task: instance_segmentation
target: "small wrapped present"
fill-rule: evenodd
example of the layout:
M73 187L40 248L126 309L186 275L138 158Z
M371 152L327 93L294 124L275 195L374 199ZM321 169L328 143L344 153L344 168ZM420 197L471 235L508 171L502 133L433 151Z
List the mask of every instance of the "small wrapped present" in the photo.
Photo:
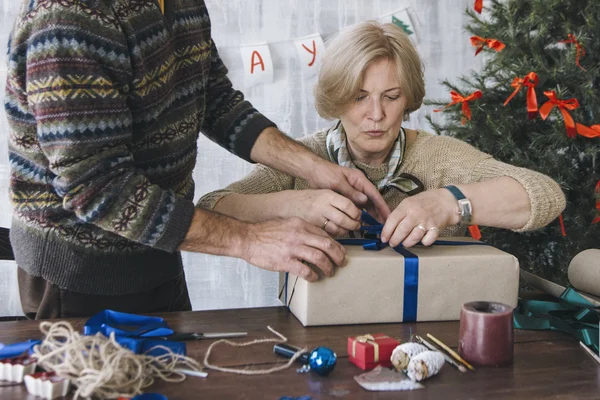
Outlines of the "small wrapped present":
M70 387L70 380L58 376L53 372L41 372L36 374L27 375L23 378L27 389L30 394L50 400L66 396Z
M345 266L337 269L334 276L311 283L290 274L282 274L280 280L282 300L304 326L411 322L416 321L436 321L459 320L462 304L474 301L486 301L503 303L513 307L517 304L519 281L519 262L514 256L484 243L468 238L441 238L431 247L419 246L408 248L380 247L376 240L356 239L358 246L344 242L347 262Z
M367 334L348 338L348 352L350 361L363 370L369 370L374 368L379 365L386 367L392 367L390 359L392 351L399 345L399 341L384 334Z
M37 365L36 361L28 356L20 356L14 358L4 359L0 360L0 381L6 381L20 383L22 382L25 375L33 373L35 370Z

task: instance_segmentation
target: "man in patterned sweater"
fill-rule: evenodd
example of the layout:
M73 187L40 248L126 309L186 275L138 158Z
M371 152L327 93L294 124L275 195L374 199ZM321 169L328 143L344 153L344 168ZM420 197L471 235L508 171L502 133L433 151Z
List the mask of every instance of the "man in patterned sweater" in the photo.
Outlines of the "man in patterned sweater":
M194 207L192 174L197 154L197 140L199 131L246 161L259 162L306 180L315 187L332 188L358 203L371 202L384 218L390 212L377 191L360 172L330 164L279 132L273 123L255 110L231 84L210 35L210 20L203 0L165 0L164 8L154 0L24 0L10 40L5 109L9 122L10 193L14 210L11 239L19 269L19 285L23 309L27 316L38 318L86 316L107 308L131 312L187 310L191 309L179 250L238 257L267 270L286 270L314 281L318 275L301 261L308 261L328 275L344 260L343 248L323 231L297 219L251 224Z

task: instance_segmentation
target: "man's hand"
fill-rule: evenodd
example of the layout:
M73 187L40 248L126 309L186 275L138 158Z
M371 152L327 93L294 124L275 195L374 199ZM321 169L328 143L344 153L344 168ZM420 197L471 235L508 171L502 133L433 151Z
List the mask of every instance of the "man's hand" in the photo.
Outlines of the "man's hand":
M360 170L342 167L322 159L321 162L310 170L304 177L312 187L319 188L330 189L347 197L360 207L366 208L369 213L381 222L385 222L390 214L390 210L383 198L377 189L366 177Z
M323 229L333 237L337 237L345 235L350 231L354 231L360 228L361 211L355 205L351 200L339 194L327 189L320 189L316 190L311 189L307 190L296 190L286 192L288 198L279 206L283 208L285 217L294 216L299 217L304 220L315 226Z
M263 223L250 224L245 239L245 244L242 256L248 263L267 270L283 272L288 272L312 282L318 280L318 269L323 274L328 277L333 275L335 266L343 266L345 254L343 246L328 236L326 232L310 224L299 218L295 217L288 219L267 221ZM308 266L304 262L312 264L317 271Z

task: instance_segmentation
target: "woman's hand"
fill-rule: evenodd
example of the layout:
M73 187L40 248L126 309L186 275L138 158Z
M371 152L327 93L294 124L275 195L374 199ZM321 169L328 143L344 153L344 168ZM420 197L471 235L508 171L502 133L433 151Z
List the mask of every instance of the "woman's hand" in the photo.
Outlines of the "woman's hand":
M361 211L357 208L351 200L331 190L325 189L311 190L291 191L288 193L289 197L289 201L281 205L287 208L285 215L289 217L294 216L301 218L313 225L323 229L333 237L345 235L352 230L358 230L360 226Z
M420 241L427 246L433 244L438 237L440 232L448 226L458 224L460 220L458 212L457 201L449 190L443 189L429 190L407 198L400 203L387 220L382 231L381 238L383 242L388 242L390 246L395 247L401 243L406 247L411 247Z

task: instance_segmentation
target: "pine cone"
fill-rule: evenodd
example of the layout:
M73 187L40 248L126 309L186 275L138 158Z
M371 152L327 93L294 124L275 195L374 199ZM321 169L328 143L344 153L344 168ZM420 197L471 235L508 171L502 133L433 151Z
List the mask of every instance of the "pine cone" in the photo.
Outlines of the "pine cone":
M427 350L427 351L422 352L411 358L407 370L407 376L414 381L421 381L437 374L441 369L444 364L444 357L440 352Z
M418 343L410 342L405 343L401 344L394 349L391 355L390 360L393 365L397 371L402 371L406 369L411 359L418 354L428 350L424 345Z

